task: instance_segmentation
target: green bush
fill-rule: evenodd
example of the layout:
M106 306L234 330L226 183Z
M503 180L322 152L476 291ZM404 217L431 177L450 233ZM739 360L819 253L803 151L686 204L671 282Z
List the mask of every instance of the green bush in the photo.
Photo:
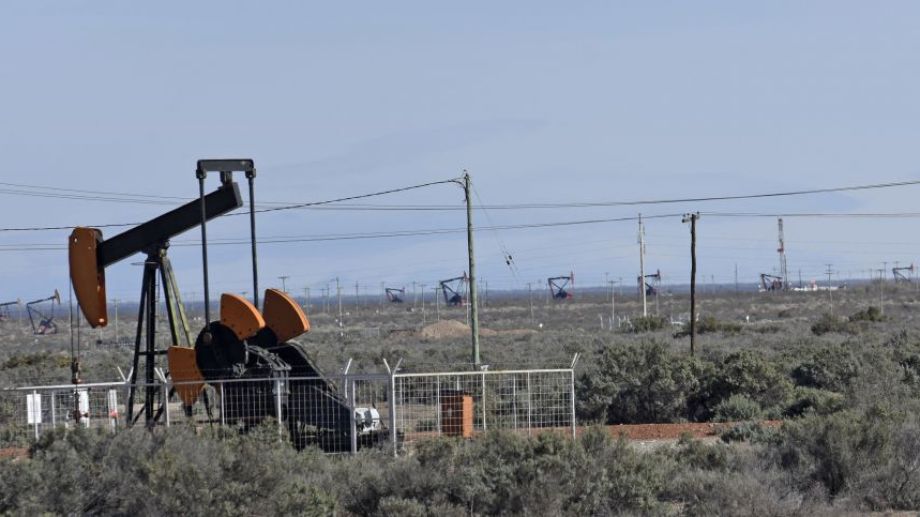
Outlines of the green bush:
M829 333L835 333L856 334L860 332L860 327L854 322L825 313L811 326L811 331L816 335L823 335Z
M631 327L628 327L629 331L635 333L640 333L658 331L670 325L667 319L662 317L654 316L648 315L650 316L641 316L631 319Z
M863 310L856 312L849 317L849 321L857 321L878 322L885 321L887 318L883 315L879 307L871 306Z
M688 418L688 402L699 390L702 365L695 359L673 353L660 342L647 342L636 345L609 347L601 354L596 371L581 375L578 385L578 405L582 418L610 423L644 423L667 422Z
M759 405L764 411L766 416L777 416L780 409L785 406L792 392L792 384L788 378L780 372L776 365L761 354L750 351L742 351L727 355L715 369L706 381L705 393L708 399L705 405L714 408L734 395L742 395Z
M810 356L793 369L791 376L797 385L842 392L848 388L859 373L860 361L850 349L839 346L821 348L813 352Z
M710 333L736 334L742 331L743 326L739 323L720 321L713 316L704 316L697 321L695 331L700 335ZM685 337L690 335L690 327L689 322L683 324L681 330L675 333L675 337Z
M762 416L762 409L760 405L743 394L733 394L728 398L720 402L714 409L714 420L720 422L750 421L755 420L759 420Z
M846 404L844 396L839 393L816 388L797 386L794 391L793 400L784 410L783 417L799 417L808 414L828 415L844 409Z

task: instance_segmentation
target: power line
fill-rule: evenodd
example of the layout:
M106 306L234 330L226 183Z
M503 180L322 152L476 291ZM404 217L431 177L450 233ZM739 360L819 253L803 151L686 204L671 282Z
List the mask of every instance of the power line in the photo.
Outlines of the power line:
M298 243L350 240L380 239L458 233L465 232L467 228L437 228L435 229L399 230L383 232L369 232L342 234L333 234L309 236L268 237L257 240L258 244ZM572 226L635 221L636 217L626 217L524 224L485 226L476 227L477 230L491 231L529 229ZM32 250L41 251L66 249L65 247L52 243L37 243L33 244L20 244L0 245L0 251L25 251ZM209 245L238 245L251 243L248 239L227 238L209 240ZM200 241L175 241L170 245L175 247L190 246L198 246ZM649 216L643 216L643 219L656 219L677 217L682 214L661 214Z
M920 180L903 181L847 186L763 193L682 198L591 202L536 203L481 205L477 208L485 210L525 210L540 209L585 208L707 202L770 198L880 189L919 185ZM366 198L456 181L451 179L373 193L316 202L296 203L262 202L261 205L280 205L274 207L257 210L259 212L296 209L314 209L364 211L442 211L465 210L464 206L448 205L370 205L364 204L329 206L324 205ZM2 185L33 189L43 189L52 191L47 193L12 189L0 189L0 194L31 196L95 201L151 204L171 204L166 200L181 200L186 198L171 196L161 196L75 189L11 183L0 183Z
M256 213L261 213L279 211L303 208L325 205L339 202L373 197L408 191L441 184L455 183L459 180L453 179L425 183L375 192L321 201L278 206L277 207L255 210ZM57 230L67 230L71 229L76 225L69 225L65 226L27 227L20 227L0 228L0 232L36 231ZM82 225L96 228L136 226L143 223L108 223L110 224L90 225ZM248 215L248 212L234 212L234 213L225 214L229 216L240 215ZM0 193L3 193L3 189L0 189Z

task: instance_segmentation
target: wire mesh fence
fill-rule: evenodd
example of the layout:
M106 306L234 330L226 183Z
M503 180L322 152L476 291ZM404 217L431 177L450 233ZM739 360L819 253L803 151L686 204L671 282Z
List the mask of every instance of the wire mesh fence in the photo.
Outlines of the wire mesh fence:
M573 369L535 370L409 374L394 375L394 383L398 432L404 445L427 437L446 435L451 436L468 437L484 431L501 429L532 433L553 430L574 433L574 412Z
M0 446L25 445L51 428L79 426L117 430L133 425L164 426L225 426L244 430L261 425L273 425L298 448L317 447L329 453L350 453L365 447L383 447L398 453L420 440L438 436L469 437L488 430L501 429L532 434L547 431L575 432L574 401L574 373L572 369L418 373L348 374L326 377L221 380L204 383L175 383L167 381L150 384L119 382L75 385L33 386L0 391Z

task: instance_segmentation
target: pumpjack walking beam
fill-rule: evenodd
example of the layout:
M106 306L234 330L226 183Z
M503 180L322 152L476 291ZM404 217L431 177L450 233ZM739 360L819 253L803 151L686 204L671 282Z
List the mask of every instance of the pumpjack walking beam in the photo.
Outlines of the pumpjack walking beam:
M157 399L155 385L156 357L166 354L165 350L158 350L156 344L156 274L161 275L171 336L174 344L189 344L188 326L167 254L170 239L201 224L202 220L211 220L242 206L241 192L229 173L221 173L221 186L213 192L111 238L103 239L101 230L85 227L75 228L70 237L70 275L80 309L92 327L106 326L107 317L104 268L141 251L147 255L143 275L135 344L134 368L132 373L128 407L128 422L134 422L134 405L137 378L141 358L145 360L144 377L146 386L143 412L149 425L155 420L154 404ZM250 164L251 160L231 160Z

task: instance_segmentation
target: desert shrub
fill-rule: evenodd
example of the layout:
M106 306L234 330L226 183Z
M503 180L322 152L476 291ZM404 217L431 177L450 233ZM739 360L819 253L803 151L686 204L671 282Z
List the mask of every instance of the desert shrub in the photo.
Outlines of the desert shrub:
M742 351L727 355L717 366L706 381L705 393L708 398L706 405L713 408L734 395L742 395L760 406L769 415L784 406L792 391L792 384L779 370L776 365L761 354L750 351Z
M636 317L631 320L631 325L627 327L629 332L637 333L652 332L661 330L670 325L667 319L663 317L648 315L650 316L640 316Z
M816 350L806 359L793 369L791 376L797 385L842 392L848 388L853 380L859 373L859 358L847 347L827 347Z
M817 388L797 386L794 391L792 401L783 411L783 417L797 417L812 413L820 415L827 415L844 409L846 405L845 397L842 394Z
M811 326L811 331L816 335L823 335L827 333L837 333L856 334L860 331L860 327L854 322L825 313Z
M741 323L721 321L712 316L705 316L700 318L696 325L696 331L699 335L710 333L736 334L742 331ZM687 321L675 335L675 337L684 337L690 335L690 328L689 323Z
M916 415L911 412L892 412L874 409L864 412L842 412L827 416L810 416L784 426L780 443L774 451L777 464L787 471L801 490L815 482L823 486L831 497L845 497L867 509L916 509L920 504L920 429Z
M612 423L642 423L669 422L688 417L688 400L694 396L700 387L699 379L703 368L698 360L673 353L660 342L647 342L642 344L610 347L604 350L599 359L597 370L590 374L582 374L578 384L579 405L582 416L591 420Z
M722 422L756 420L761 418L762 414L762 409L758 403L752 400L743 394L733 394L728 398L720 402L714 409L714 413L713 420Z
M760 422L747 421L737 423L719 433L720 438L724 443L738 442L742 441L760 443L767 443L775 439L776 431L772 428L763 426Z
M848 320L853 321L880 322L887 319L881 312L878 306L870 306L862 311L858 311L850 316Z

